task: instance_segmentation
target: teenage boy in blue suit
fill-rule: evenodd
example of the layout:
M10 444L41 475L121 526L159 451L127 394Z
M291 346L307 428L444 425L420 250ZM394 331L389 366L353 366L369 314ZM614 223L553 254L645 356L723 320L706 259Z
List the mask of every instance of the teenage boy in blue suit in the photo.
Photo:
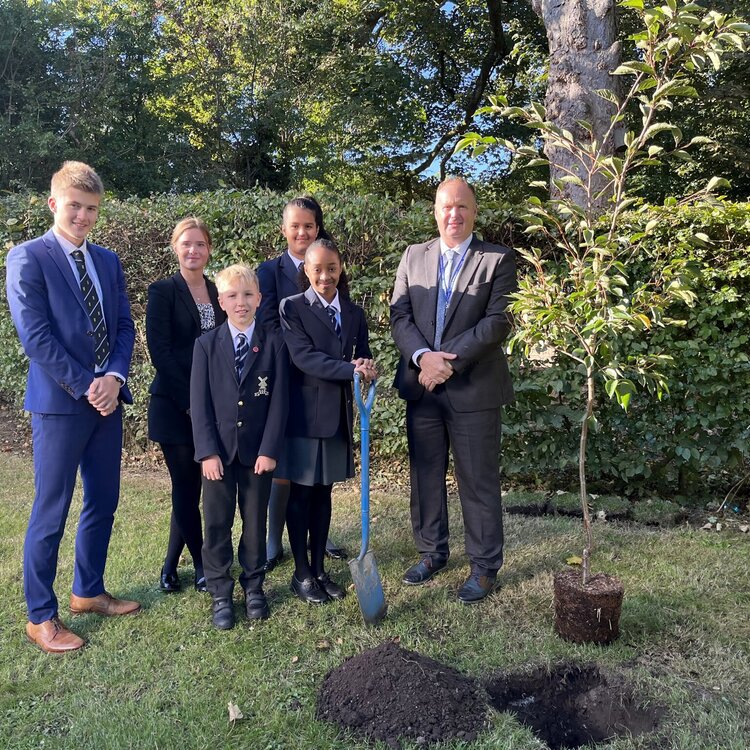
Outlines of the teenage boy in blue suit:
M119 495L122 436L121 402L133 403L126 384L134 341L134 331L122 267L115 253L86 240L97 218L104 185L94 170L82 162L65 162L52 179L48 204L54 218L53 228L43 236L13 247L7 258L7 294L11 315L30 365L24 407L32 413L35 493L24 546L24 588L28 611L27 637L45 651L57 654L82 648L84 641L60 621L54 587L58 554L79 467L83 486L83 506L79 519L75 547L75 562L70 609L72 613L94 612L105 615L128 615L141 609L137 602L116 599L106 592L103 577L110 537Z
M242 530L238 547L238 559L242 569L240 583L244 591L246 615L251 620L268 618L269 610L263 587L266 557L266 515L273 473L283 445L288 411L288 354L280 336L256 323L255 316L261 298L256 274L245 265L233 265L216 274L220 307L228 314L226 323L200 337L195 344L191 377L191 416L195 446L195 458L202 465L204 518L203 562L207 588L213 599L213 624L220 629L230 629L234 624L232 597L234 582L231 573L233 558L231 531L237 504L242 518Z

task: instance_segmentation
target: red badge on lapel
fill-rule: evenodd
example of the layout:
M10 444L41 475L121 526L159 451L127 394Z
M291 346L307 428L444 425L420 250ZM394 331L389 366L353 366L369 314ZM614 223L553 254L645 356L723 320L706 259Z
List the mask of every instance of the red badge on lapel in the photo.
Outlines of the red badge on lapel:
M258 353L259 352L259 348L258 346L254 346L252 350L254 353Z

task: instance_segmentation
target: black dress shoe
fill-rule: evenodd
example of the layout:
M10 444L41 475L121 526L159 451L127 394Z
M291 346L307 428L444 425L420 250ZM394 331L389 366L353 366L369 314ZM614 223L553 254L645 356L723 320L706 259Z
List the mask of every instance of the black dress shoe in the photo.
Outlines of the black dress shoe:
M331 559L344 560L348 557L346 548L337 545L330 540L327 540L326 544L325 553L326 556Z
M477 571L473 571L470 575L459 589L457 596L458 600L465 604L471 604L476 603L482 600L495 588L496 576L492 575L482 575Z
M346 596L346 592L329 577L327 573L324 573L316 578L319 587L327 594L330 599L341 600Z
M263 571L269 573L278 565L283 561L284 557L283 548L277 555L268 559L264 565Z
M246 593L246 612L247 618L251 620L266 619L269 617L269 609L264 592L262 591L251 591Z
M212 606L213 612L213 625L217 628L223 630L231 629L234 625L234 615L232 598L214 598Z
M329 596L319 585L317 580L311 576L300 581L293 575L290 588L302 601L313 604L321 604L329 601Z
M403 583L410 585L420 585L426 583L435 575L446 567L448 561L435 560L428 555L422 558L419 562L411 566L404 574L402 579Z
M181 586L179 578L176 573L166 573L162 568L160 575L160 580L159 585L161 590L168 593L180 592Z
M197 592L203 593L207 592L207 588L206 579L204 575L197 576L197 573L194 582L194 587Z

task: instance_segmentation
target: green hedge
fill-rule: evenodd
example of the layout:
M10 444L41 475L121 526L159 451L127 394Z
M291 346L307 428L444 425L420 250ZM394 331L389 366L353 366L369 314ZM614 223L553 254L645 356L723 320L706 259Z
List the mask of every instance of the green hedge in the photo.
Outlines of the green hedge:
M664 252L689 257L694 270L697 307L673 313L688 320L687 327L653 332L648 340L622 340L622 347L649 346L669 352L675 358L669 397L657 404L644 397L635 397L627 415L613 402L602 403L601 428L590 440L589 466L593 492L598 486L631 496L647 490L689 494L727 486L746 464L750 450L750 365L748 359L750 268L750 205L729 203L695 208L656 208L631 218L637 224L656 217L660 223L638 262L647 264ZM132 448L146 444L147 388L153 373L145 349L144 312L147 284L176 270L168 239L175 222L187 214L201 215L211 227L215 245L211 271L238 260L255 264L278 253L282 246L279 228L281 209L290 195L261 190L243 192L226 190L202 194L155 196L149 199L107 200L92 239L117 250L125 268L137 335L131 382L136 402L126 413L127 438ZM339 242L347 260L354 298L366 307L371 326L373 350L382 372L373 422L373 440L378 456L393 461L405 460L404 407L390 387L397 355L388 330L388 302L398 260L406 244L435 235L431 206L423 201L404 208L387 196L363 196L320 193L328 230ZM503 464L507 475L546 484L552 480L575 483L579 421L582 410L580 375L566 361L546 366L516 359L512 361L518 401L505 410ZM51 224L45 198L10 194L0 199L0 243L7 249L20 240L43 233ZM25 378L24 360L4 302L0 311L0 396L19 405ZM513 245L526 241L513 219L514 208L482 199L478 227L486 239Z

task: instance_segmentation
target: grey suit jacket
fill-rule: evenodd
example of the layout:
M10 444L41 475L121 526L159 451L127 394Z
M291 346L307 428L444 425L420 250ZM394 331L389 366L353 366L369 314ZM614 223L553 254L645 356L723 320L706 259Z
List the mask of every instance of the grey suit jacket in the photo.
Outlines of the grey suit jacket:
M513 249L487 243L474 236L458 276L446 315L441 351L457 354L452 363L455 373L443 386L453 409L463 412L494 408L512 401L514 394L506 358L501 346L511 330L512 323L507 310L510 295L517 290L515 255ZM425 390L418 382L419 369L412 363L412 356L418 349L432 349L434 344L438 288L437 283L441 241L434 239L429 242L409 246L402 257L398 270L390 308L392 335L401 355L394 385L405 400L418 400Z

